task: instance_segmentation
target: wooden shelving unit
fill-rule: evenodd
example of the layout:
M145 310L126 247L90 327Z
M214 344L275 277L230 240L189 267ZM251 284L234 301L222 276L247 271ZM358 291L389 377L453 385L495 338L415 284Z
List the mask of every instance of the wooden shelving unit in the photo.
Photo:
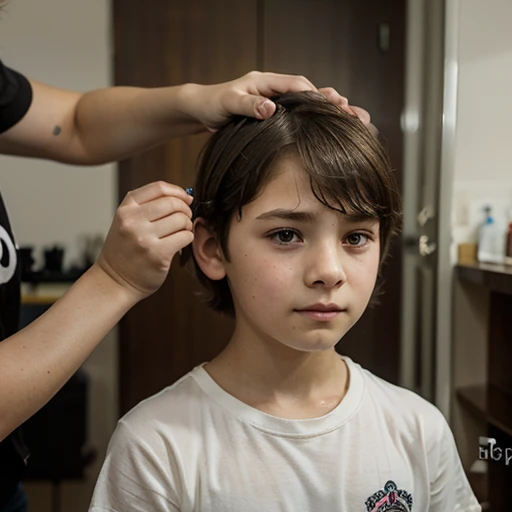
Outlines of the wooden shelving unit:
M493 409L494 415L490 413L488 403L488 395L489 391L495 397L499 397L500 402L508 400L512 402L512 397L508 397L506 392L501 391L492 387L482 386L470 386L459 388L456 393L457 397L466 410L471 413L474 417L498 428L511 437L512 437L512 424L508 415L503 418L503 412L506 408L501 407ZM511 405L508 405L510 411Z
M456 389L456 396L461 406L476 418L486 424L488 437L496 439L496 444L504 450L508 448L512 450L512 267L501 265L475 264L456 267L455 275L458 280L483 286L489 291L490 297L487 330L487 381L485 385L468 386ZM499 461L488 460L489 469L487 491L490 510L498 512L510 510L510 487L512 483L512 460L507 465L504 459Z
M456 276L459 280L481 285L485 286L491 291L505 294L512 295L512 266L493 264L477 263L473 265L460 265L456 267Z

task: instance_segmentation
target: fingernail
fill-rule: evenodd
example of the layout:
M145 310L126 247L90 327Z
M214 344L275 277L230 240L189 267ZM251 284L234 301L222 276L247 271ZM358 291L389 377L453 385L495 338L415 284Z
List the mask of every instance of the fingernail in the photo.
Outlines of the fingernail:
M193 196L194 190L192 187L189 187L185 189L186 193L191 196Z
M272 110L272 102L268 99L258 105L257 110L258 114L257 117L259 119L264 119L270 115Z

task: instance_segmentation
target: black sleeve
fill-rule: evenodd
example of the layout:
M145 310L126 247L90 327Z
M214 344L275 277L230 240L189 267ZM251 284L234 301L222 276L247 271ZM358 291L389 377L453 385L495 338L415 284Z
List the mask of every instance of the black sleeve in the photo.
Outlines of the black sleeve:
M0 134L6 131L22 119L28 110L32 101L32 89L30 83L24 76L13 70L8 68L0 61Z

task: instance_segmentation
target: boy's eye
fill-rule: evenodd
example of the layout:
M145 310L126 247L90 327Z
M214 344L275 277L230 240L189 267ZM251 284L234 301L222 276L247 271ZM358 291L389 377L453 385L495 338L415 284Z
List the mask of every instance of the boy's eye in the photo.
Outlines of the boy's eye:
M351 234L347 236L346 240L349 245L356 247L362 246L366 244L369 240L370 239L369 235L362 233L351 233Z
M287 244L295 241L294 238L295 237L299 238L297 233L293 230L289 229L283 229L270 234L269 238L281 244Z

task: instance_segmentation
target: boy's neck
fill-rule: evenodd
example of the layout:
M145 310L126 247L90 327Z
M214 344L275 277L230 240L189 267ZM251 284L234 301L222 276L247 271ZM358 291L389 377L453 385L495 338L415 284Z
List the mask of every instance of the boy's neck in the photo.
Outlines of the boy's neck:
M320 352L301 352L277 343L266 345L244 343L233 337L224 351L211 362L205 365L205 369L210 375L223 389L243 402L262 411L275 416L291 419L303 419L324 416L338 405L348 391L349 373L346 364L333 349Z

